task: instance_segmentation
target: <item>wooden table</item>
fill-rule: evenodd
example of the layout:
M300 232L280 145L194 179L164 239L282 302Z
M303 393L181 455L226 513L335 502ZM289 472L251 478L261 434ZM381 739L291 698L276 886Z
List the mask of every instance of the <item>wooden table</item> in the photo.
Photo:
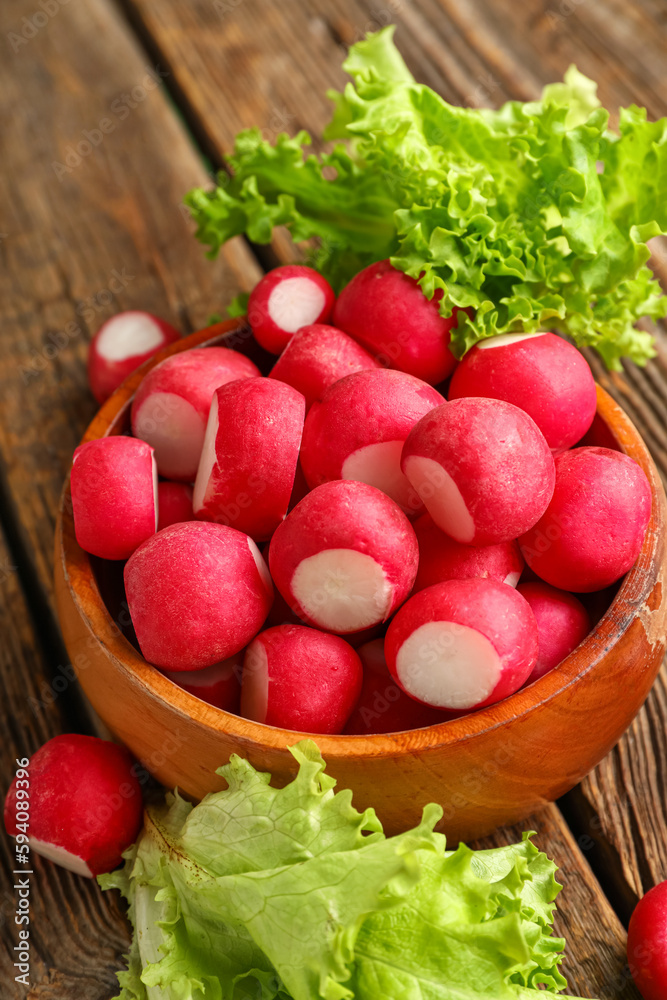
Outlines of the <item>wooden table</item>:
M496 105L509 98L533 99L543 83L560 78L571 62L598 81L605 106L644 104L652 118L667 114L667 6L660 0L394 0L280 0L119 0L5 0L0 8L0 144L0 301L2 312L0 370L0 554L1 788L6 789L18 758L60 731L88 729L91 721L70 675L54 612L52 585L52 540L57 499L74 447L95 410L85 378L86 343L105 318L128 307L151 310L190 332L240 290L251 287L264 267L295 252L282 239L260 253L238 239L213 263L206 260L180 202L185 192L223 164L237 130L256 123L269 135L306 128L317 135L329 113L325 89L344 84L341 63L346 45L392 20L398 24L397 41L415 75L455 103ZM492 844L518 838L521 829L536 828L540 846L558 861L564 884L557 927L570 941L565 966L572 993L609 999L638 997L626 966L624 926L639 895L667 875L667 689L664 672L642 712L614 752L566 799L514 829L498 831ZM115 995L115 975L129 940L120 900L84 880L36 858L31 900L31 998L101 1000ZM667 474L667 340L658 330L658 358L646 368L611 376L596 365L596 376L627 410L645 436L660 469ZM17 941L10 840L2 836L0 995L8 1000L27 995L14 981L13 948Z

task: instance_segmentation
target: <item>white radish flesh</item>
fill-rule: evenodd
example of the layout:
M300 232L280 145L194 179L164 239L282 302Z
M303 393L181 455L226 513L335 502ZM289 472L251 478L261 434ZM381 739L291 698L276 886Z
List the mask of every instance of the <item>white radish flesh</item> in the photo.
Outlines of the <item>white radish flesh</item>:
M159 475L172 480L192 482L196 475L213 394L217 388L229 382L259 375L259 370L248 358L233 350L222 347L208 347L182 352L167 359L150 371L143 380L133 401L131 416L133 435L154 446Z
M271 541L269 559L272 577L284 599L299 617L311 624L341 633L350 633L382 622L404 601L414 582L418 558L416 538L408 520L397 505L377 489L362 483L339 480L316 488L297 505L277 529Z
M455 709L467 709L483 703L498 684L502 671L500 659L491 642L473 628L451 622L428 622L415 630L403 644L397 654L396 663L397 677L403 688L413 697L430 705Z
M119 314L106 321L98 331L90 344L88 356L88 375L90 387L97 401L102 404L133 371L165 346L180 339L180 333L169 324L149 313L138 311L129 311Z
M538 656L538 633L534 616L526 600L511 587L490 579L476 579L452 580L429 587L412 596L398 612L389 627L385 641L387 665L399 684L411 697L437 708L456 710L478 709L504 698L518 690L532 672Z
M261 279L250 294L248 304L248 321L259 344L271 353L278 354L284 350L294 333L303 326L328 322L335 298L334 293L327 281L316 271L309 267L298 265L286 265L272 270Z
M309 620L316 620L321 628L336 632L351 632L363 629L387 619L392 604L393 590L382 567L372 556L346 548L330 548L306 558L298 564L291 581L292 595Z

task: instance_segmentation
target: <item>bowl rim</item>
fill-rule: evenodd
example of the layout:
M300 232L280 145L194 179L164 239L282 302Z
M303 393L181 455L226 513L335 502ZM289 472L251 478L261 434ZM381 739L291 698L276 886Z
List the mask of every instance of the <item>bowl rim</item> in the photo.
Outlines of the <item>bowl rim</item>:
M56 553L73 602L88 629L129 682L189 721L193 720L218 734L271 751L283 750L304 738L314 738L323 756L333 759L388 757L407 750L416 753L436 747L462 744L519 720L567 692L577 681L596 669L644 609L651 613L650 596L661 574L660 544L667 524L667 506L660 476L643 440L625 412L601 386L597 385L597 415L604 422L621 451L636 460L647 476L651 488L652 508L648 529L638 559L625 577L602 618L575 650L552 671L502 701L462 717L428 727L386 734L336 735L296 732L255 722L214 707L179 687L146 661L121 632L102 599L89 556L76 544L68 474L63 487L56 524ZM81 443L116 433L128 414L134 395L143 378L152 368L174 354L199 347L234 346L253 337L244 317L210 325L164 348L128 377L98 411L83 435Z

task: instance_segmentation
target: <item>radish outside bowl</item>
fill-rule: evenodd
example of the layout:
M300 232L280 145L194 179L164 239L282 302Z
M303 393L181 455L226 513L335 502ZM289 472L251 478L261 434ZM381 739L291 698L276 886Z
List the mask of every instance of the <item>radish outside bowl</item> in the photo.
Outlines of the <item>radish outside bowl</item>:
M482 836L500 825L515 822L563 794L585 776L613 747L641 707L658 672L664 654L667 611L665 534L667 507L659 475L642 440L623 410L598 386L597 418L585 442L616 447L637 461L647 475L652 491L652 515L641 553L597 625L578 648L550 673L502 702L468 716L431 727L387 735L314 737L340 787L352 788L357 809L373 805L389 833L415 825L426 802L438 801L445 811L440 827L453 842ZM161 782L196 798L225 785L215 771L233 752L248 758L255 767L272 772L278 782L285 783L296 774L295 760L286 749L305 735L255 723L211 706L176 685L145 661L132 642L131 624L123 596L121 565L94 560L76 544L69 482L63 490L56 531L55 580L59 619L72 663L90 703L111 730ZM249 355L265 374L275 360L258 347L243 321L233 320L198 332L171 345L132 374L104 405L84 435L83 442L128 432L131 400L146 373L165 357L196 347L223 344Z

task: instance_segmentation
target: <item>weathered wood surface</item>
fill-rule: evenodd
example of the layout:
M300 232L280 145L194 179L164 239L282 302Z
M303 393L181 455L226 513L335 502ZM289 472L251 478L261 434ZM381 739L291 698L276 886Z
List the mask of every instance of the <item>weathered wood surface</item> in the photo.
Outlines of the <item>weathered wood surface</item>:
M656 116L667 113L664 68L667 52L667 12L660 0L527 0L519 5L508 0L359 0L288 0L276 5L257 0L120 1L127 21L110 0L73 0L33 31L24 26L38 8L28 0L10 0L0 6L0 163L0 300L3 313L0 360L0 512L12 549L0 551L0 658L3 791L11 776L15 754L28 753L55 732L79 725L71 687L36 716L27 697L43 698L61 656L51 611L51 546L56 501L71 453L95 407L85 387L85 344L105 317L128 307L148 308L190 331L258 276L258 263L242 242L230 247L216 263L206 261L179 206L187 188L207 181L206 165L169 101L170 94L203 152L220 167L239 128L258 124L269 135L304 127L317 134L329 112L324 89L345 82L340 66L345 46L391 20L399 25L397 41L414 73L456 103L495 105L511 97L529 99L573 62L600 82L600 97L611 108L636 101ZM557 859L566 888L560 898L559 928L570 939L566 966L572 992L609 999L637 997L624 969L624 932L597 879L624 919L635 896L666 874L667 690L664 676L622 744L563 805L573 833L555 806L534 820L541 846ZM33 987L28 996L53 1000L101 1000L114 994L113 972L127 943L127 931L113 896L102 896L94 886L37 860L33 880ZM664 333L659 340L660 357L647 369L601 379L641 429L662 471L667 476L667 377ZM2 876L0 974L3 999L26 994L12 983L12 882ZM2 839L3 872L10 872L10 844ZM496 844L519 835L515 830L498 832ZM292 252L284 239L274 245L281 257ZM89 152L76 153L79 142L90 142Z

